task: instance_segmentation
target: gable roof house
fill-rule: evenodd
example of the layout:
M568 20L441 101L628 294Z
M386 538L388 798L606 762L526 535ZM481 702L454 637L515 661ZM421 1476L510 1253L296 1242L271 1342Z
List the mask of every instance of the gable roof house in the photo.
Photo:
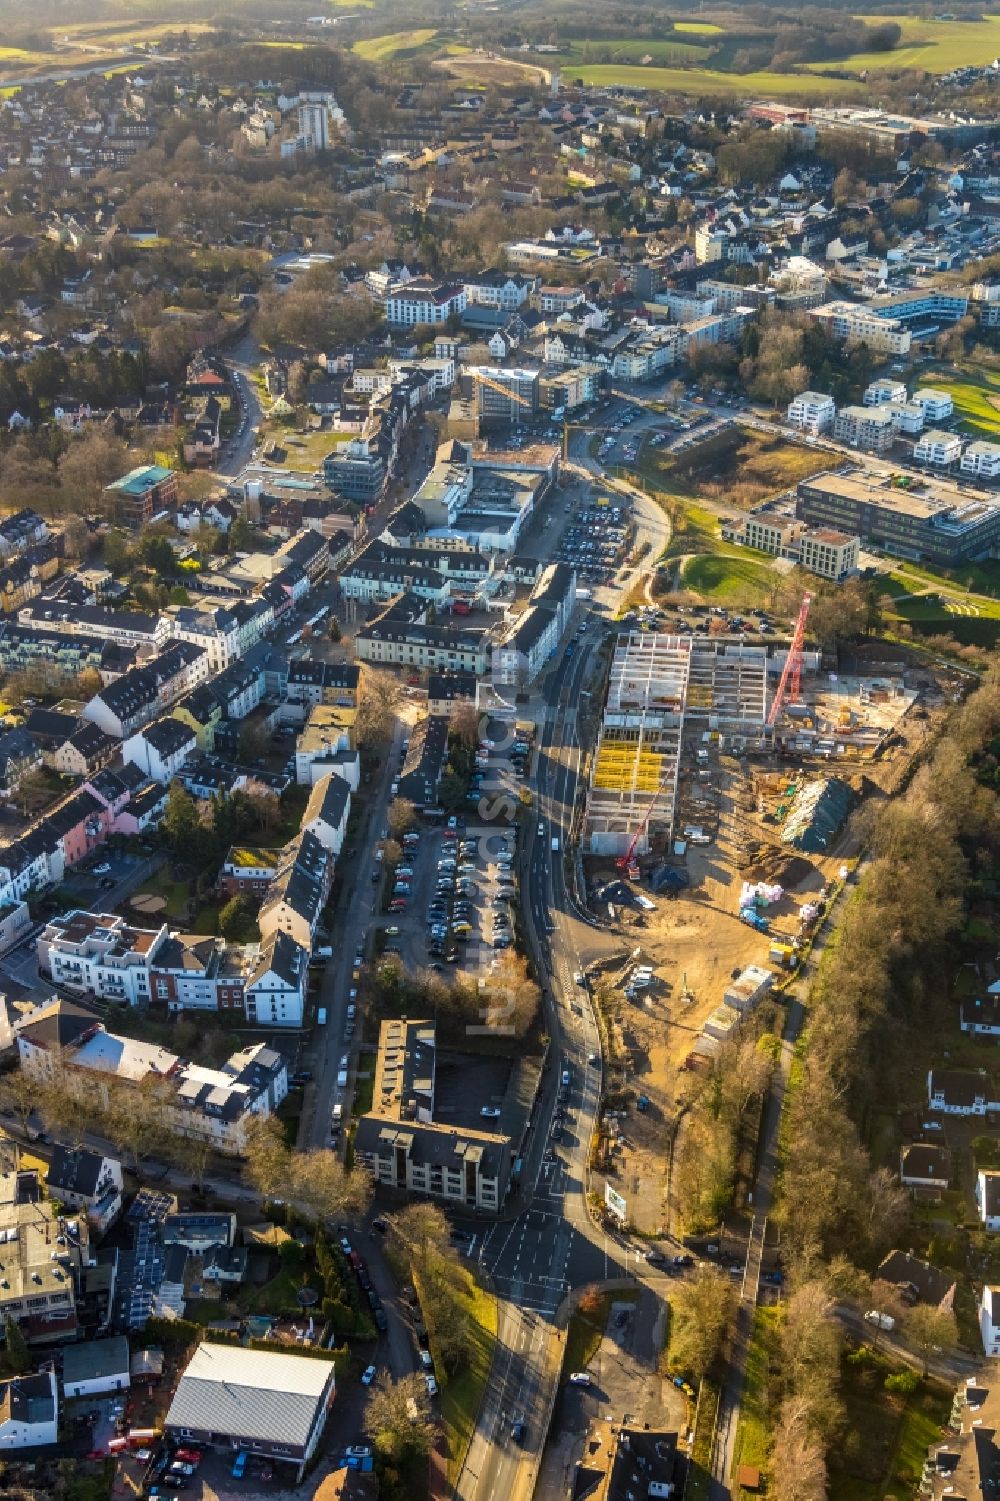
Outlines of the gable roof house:
M90 1225L97 1234L104 1234L121 1212L123 1200L123 1165L115 1158L84 1148L71 1148L57 1144L53 1149L47 1179L47 1185L51 1196L62 1204L85 1211Z
M897 1287L904 1302L912 1306L918 1302L949 1309L953 1307L956 1288L955 1275L951 1272L942 1270L910 1253L896 1249L890 1252L884 1257L877 1270L877 1277Z
M56 1444L58 1440L58 1397L55 1372L51 1368L38 1374L17 1376L0 1384L0 1452L37 1448Z
M333 858L315 834L307 830L299 833L283 850L276 875L265 897L257 919L263 942L279 930L284 931L306 950L311 952L314 935L329 893L333 874Z
M920 1143L904 1146L900 1152L900 1180L905 1186L925 1190L945 1190L949 1186L951 1173L950 1154L946 1148Z
M331 773L322 777L314 784L302 818L301 831L313 834L335 859L341 853L351 804L350 790L347 783L341 776Z
M996 1097L996 1091L989 1076L983 1071L952 1069L935 1069L928 1072L928 1103L931 1110L949 1114L966 1115L986 1115Z

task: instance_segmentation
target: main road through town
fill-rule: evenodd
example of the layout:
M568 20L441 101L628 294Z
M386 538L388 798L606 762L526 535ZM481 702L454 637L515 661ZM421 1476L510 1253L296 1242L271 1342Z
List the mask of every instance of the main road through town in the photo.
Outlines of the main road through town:
M616 947L578 908L570 879L574 817L583 789L580 717L596 684L597 652L606 634L602 606L612 614L623 593L597 590L578 648L550 671L540 700L530 708L539 721L533 809L520 850L521 900L529 947L537 960L551 1046L523 1162L521 1212L496 1224L483 1240L479 1261L499 1299L497 1351L485 1399L454 1495L464 1501L517 1501L534 1489L562 1365L563 1337L556 1324L556 1310L575 1286L638 1275L662 1291L662 1277L652 1273L627 1242L605 1231L593 1218L587 1204L589 1154L601 1098L602 1069L600 1037L582 975L582 955ZM648 498L633 490L637 543L647 542L654 561L670 537L666 517ZM516 1423L525 1424L520 1443L512 1432Z

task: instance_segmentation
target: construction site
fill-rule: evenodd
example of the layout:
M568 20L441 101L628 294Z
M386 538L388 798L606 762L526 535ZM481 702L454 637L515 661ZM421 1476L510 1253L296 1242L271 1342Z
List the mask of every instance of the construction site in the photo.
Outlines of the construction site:
M802 650L807 601L791 643L769 646L641 633L620 639L611 666L606 710L591 768L583 861L591 907L620 937L620 948L596 962L588 975L602 1006L617 1087L632 1094L627 1116L607 1123L599 1161L629 1202L637 1227L648 1232L674 1224L665 1196L667 1144L712 1058L729 1043L779 1026L774 986L795 967L857 851L850 814L868 798L892 793L949 700L930 671L910 672L884 661L869 677L822 672L819 655Z
M592 855L627 857L649 854L657 835L669 838L674 826L681 762L686 738L693 730L700 735L758 742L765 728L767 652L763 647L721 641L696 641L680 636L635 632L618 640L610 667L606 704L591 773L583 843Z

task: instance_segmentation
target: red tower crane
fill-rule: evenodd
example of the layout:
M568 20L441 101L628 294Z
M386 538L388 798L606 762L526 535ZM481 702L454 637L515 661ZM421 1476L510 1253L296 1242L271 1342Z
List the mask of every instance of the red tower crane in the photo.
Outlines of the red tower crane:
M812 596L807 592L803 598L789 651L767 721L767 729L773 729L782 705L786 697L795 702L799 698L804 636Z
M660 796L659 789L652 799L641 822L635 831L625 854L617 859L616 864L618 869L625 871L631 879L638 879L639 873L639 867L634 857L638 842L647 829L652 812Z

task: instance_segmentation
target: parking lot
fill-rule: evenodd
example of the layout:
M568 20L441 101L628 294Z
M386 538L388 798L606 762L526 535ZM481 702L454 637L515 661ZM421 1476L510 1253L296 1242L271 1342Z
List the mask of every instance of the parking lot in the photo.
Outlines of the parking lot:
M578 512L563 535L557 555L559 560L574 567L579 577L593 584L609 585L626 554L628 534L627 509L619 505L601 505L593 504Z
M469 815L452 814L441 829L430 827L403 837L403 859L395 870L384 931L386 951L403 955L408 963L442 970L447 964L468 970L487 969L494 958L512 945L513 913L510 906L516 895L515 863L517 794L532 755L530 741L517 738L511 725L490 720L476 750L467 798Z

